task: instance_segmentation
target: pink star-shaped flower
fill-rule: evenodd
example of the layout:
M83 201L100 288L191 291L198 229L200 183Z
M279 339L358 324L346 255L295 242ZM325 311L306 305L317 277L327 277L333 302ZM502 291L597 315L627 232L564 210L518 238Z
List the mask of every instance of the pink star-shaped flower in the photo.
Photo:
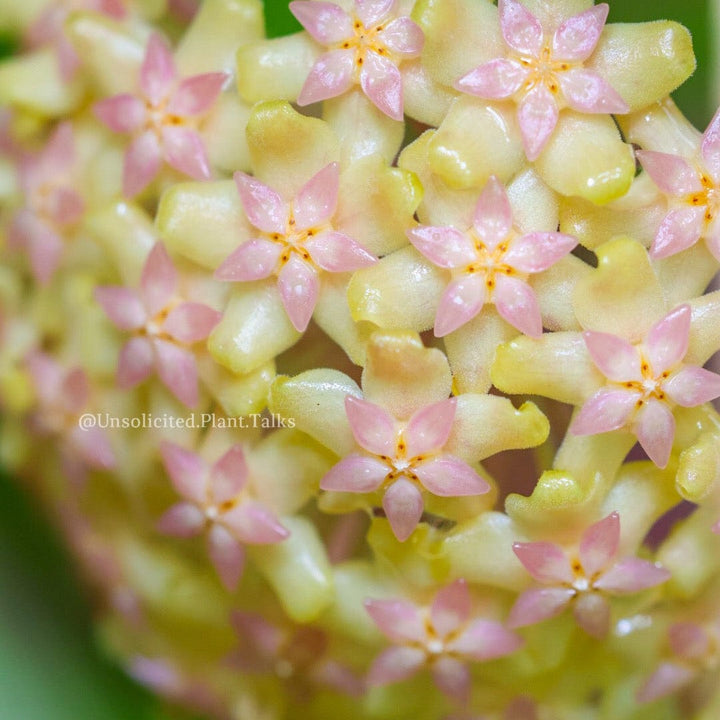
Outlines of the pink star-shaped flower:
M83 428L78 423L78 418L87 405L90 395L90 388L86 373L80 367L67 370L46 354L34 351L26 359L26 366L32 378L38 406L30 418L32 428L42 436L56 436L59 440L64 474L77 483L83 483L88 469L107 470L114 468L116 460L105 431L99 427Z
M567 106L581 113L628 113L629 107L607 81L595 72L584 68L582 63L594 53L610 9L605 2L566 19L552 33L552 28L544 28L536 17L518 0L499 0L498 5L502 35L509 50L506 57L494 59L474 69L458 80L455 87L459 90L487 99L512 99L518 104L517 117L527 157L531 161L537 159L553 133L561 110Z
M84 201L72 186L71 172L75 163L75 147L72 127L69 122L59 124L40 153L33 157L20 158L18 167L19 179L26 205L13 216L9 232L9 240L14 247L26 247L34 277L41 283L47 283L52 277L60 262L64 247L64 234L78 223L84 211Z
M198 384L196 360L188 345L206 339L221 317L220 313L201 303L183 302L174 295L178 283L177 272L162 243L158 242L153 248L144 266L139 291L120 286L103 286L95 288L95 297L111 320L119 329L133 332L135 336L123 346L119 357L117 379L121 388L131 388L143 381L156 369L163 383L182 402L192 408L198 403Z
M418 25L407 16L397 16L396 0L355 0L354 12L350 13L333 3L310 0L297 0L290 3L290 10L313 38L328 49L315 63L298 98L298 104L302 106L341 95L358 81L365 94L375 106L388 116L400 122L403 118L403 99L402 78L397 65L404 59L417 57L423 49L424 36Z
M530 589L521 594L511 610L508 625L514 628L528 626L558 615L571 605L577 622L588 635L601 639L608 633L610 620L610 606L607 596L635 593L667 581L671 576L667 570L651 562L630 556L615 561L620 537L620 519L616 511L602 520L590 526L582 536L577 553L569 554L557 544L546 542L514 543L513 550L530 575L545 587Z
M289 534L272 512L261 503L251 497L248 484L248 471L241 445L235 445L210 467L201 457L172 443L164 442L160 448L165 468L175 489L183 500L170 508L160 519L157 525L159 532L179 537L192 537L206 531L208 554L224 586L230 591L234 590L242 575L245 561L244 544L256 545L275 544L287 538Z
M649 254L655 258L664 258L680 252L694 245L700 238L704 238L711 253L720 261L720 111L718 111L703 135L697 156L689 160L680 156L651 151L638 151L637 155L644 168L658 188L671 197L671 209L659 225Z
M381 631L394 645L381 653L374 661L368 673L369 685L383 685L401 681L413 675L424 667L429 667L436 684L442 692L461 702L468 702L471 680L468 662L482 662L506 656L516 651L522 644L523 640L497 622L484 619L471 619L472 603L465 581L460 579L438 591L429 609L401 599L365 600L365 608Z
M102 100L93 106L97 117L114 132L133 134L133 139L126 150L123 174L123 192L126 197L133 197L143 190L157 174L163 160L176 170L197 180L206 180L212 176L203 140L196 130L198 119L212 107L228 78L228 74L220 72L196 75L178 81L172 53L158 33L149 38L139 77L140 93L136 95L125 93Z
M349 272L376 263L377 259L352 238L333 229L331 221L336 209L339 185L339 169L337 163L331 163L314 175L300 190L296 198L290 203L285 202L276 191L252 177L240 172L235 173L234 177L247 218L260 234L256 238L244 243L223 262L214 274L217 279L225 281L255 281L277 274L279 291L287 314L296 330L303 332L311 319L318 297L320 272Z
M671 406L695 407L720 396L720 376L702 368L681 363L687 352L691 318L690 305L680 305L651 328L643 343L632 345L625 339L605 333L587 331L583 335L588 350L594 363L608 380L607 385L595 393L583 406L571 425L571 432L577 435L590 435L628 427L635 435L650 459L659 467L665 467L669 459L675 432L675 422Z
M648 703L670 695L692 682L704 671L717 669L720 664L720 628L717 623L705 626L690 622L674 623L668 630L669 645L675 658L661 663L638 691L637 700L641 703Z
M273 674L290 686L291 690L301 696L307 696L311 690L308 686L317 685L328 687L341 693L356 697L361 696L365 689L364 682L347 666L333 659L329 654L329 640L327 634L320 629L306 626L292 627L281 627L270 623L260 615L238 611L233 611L231 621L241 643L240 647L229 659L231 664L250 674Z
M451 398L429 405L415 412L406 423L400 423L382 407L349 395L345 400L345 409L355 440L365 452L352 454L340 461L321 479L320 486L323 490L366 493L384 488L383 508L395 536L402 542L410 536L420 520L424 509L423 489L442 497L462 496L483 494L490 489L488 483L463 461L442 451L452 429L456 408L456 400Z
M545 271L577 245L576 238L556 232L534 232L521 236L514 230L512 212L507 194L501 182L492 175L477 201L472 226L463 232L451 226L438 227L421 225L406 232L409 240L421 253L438 266L451 270L452 280L444 292L436 314L434 332L437 337L442 337L459 328L478 314L486 302L493 302L499 314L509 323L525 334L535 337L542 335L542 320L536 296L527 281L528 275Z
M65 23L71 13L77 11L87 11L96 12L118 20L123 19L126 13L122 0L55 0L50 2L27 31L26 38L29 47L34 48L50 45L54 45L57 56L61 76L64 82L69 82L73 78L80 65L80 60L65 32Z

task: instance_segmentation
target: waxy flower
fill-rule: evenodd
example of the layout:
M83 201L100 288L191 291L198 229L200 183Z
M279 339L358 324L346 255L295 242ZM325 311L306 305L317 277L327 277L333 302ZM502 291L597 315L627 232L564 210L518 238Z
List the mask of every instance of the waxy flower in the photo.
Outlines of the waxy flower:
M152 249L144 266L139 291L120 286L98 286L95 291L95 297L111 320L119 329L133 332L134 336L121 349L118 364L117 382L123 388L134 387L152 374L154 367L167 388L182 402L192 408L198 403L198 382L195 356L188 346L206 338L220 318L220 313L201 303L183 301L176 296L178 281L177 272L162 243L158 242Z
M273 512L252 497L247 468L242 447L236 444L210 467L201 457L172 443L164 442L160 448L164 465L175 489L183 499L172 507L160 518L157 527L163 533L179 537L192 537L206 531L208 554L224 586L230 591L234 590L242 575L245 562L244 544L261 545L279 543L290 535Z
M664 258L685 250L695 244L700 238L704 238L711 253L720 261L720 111L718 111L703 135L697 156L689 159L676 155L646 150L638 151L637 155L644 168L658 188L671 197L670 210L658 228L649 254L655 258Z
M602 520L590 526L583 534L576 552L570 554L557 544L548 542L514 543L513 550L530 575L543 586L529 589L519 597L511 610L507 625L514 628L528 626L558 615L571 605L576 621L592 637L602 638L607 634L610 624L610 604L607 596L636 593L663 583L670 578L670 572L654 563L631 556L616 560L620 538L620 521L618 513L614 512Z
M517 118L528 160L537 159L553 133L557 124L560 110L566 106L582 113L628 113L629 107L623 99L601 75L582 66L595 50L609 11L608 5L603 3L564 20L554 31L545 26L518 0L499 0L498 5L502 34L509 51L506 57L495 59L476 68L457 81L456 89L489 99L513 98L518 105Z
M83 482L88 469L107 470L115 468L116 460L105 431L98 427L81 427L77 421L89 402L90 389L87 375L80 367L67 370L46 354L34 351L26 358L26 365L34 384L37 406L30 419L32 428L41 436L56 436L60 441L60 450L64 473L76 482Z
M471 677L468 663L492 660L514 653L522 644L522 639L508 630L499 622L472 617L472 601L464 579L460 579L440 590L436 595L430 607L420 607L403 599L365 600L365 608L384 635L394 643L374 660L368 674L368 682L372 685L383 685L398 682L411 676L424 667L429 667L436 684L442 692L463 703L469 699Z
M240 641L240 648L230 658L231 663L247 673L267 675L273 674L288 685L299 697L308 696L313 685L324 686L357 698L364 693L364 682L350 668L334 659L329 654L329 636L320 629L307 626L281 627L270 623L261 615L234 610L231 621Z
M204 143L197 131L197 120L211 109L229 76L220 72L201 74L178 80L172 53L159 34L153 34L149 40L139 75L140 94L122 93L94 104L94 111L98 118L114 132L132 134L133 138L126 151L123 173L123 192L126 197L133 197L143 190L157 174L163 160L176 170L197 180L208 180L212 175Z
M534 291L526 282L528 275L545 271L577 245L576 238L556 232L532 232L521 236L514 228L512 213L506 190L494 175L488 181L476 205L472 226L463 231L451 226L439 227L422 225L407 231L408 238L419 251L439 267L451 269L452 279L441 299L435 319L435 336L442 337L457 329L479 314L485 304L492 302L501 316L524 334L539 338L543 328L540 310Z
M333 3L310 0L297 0L290 3L290 10L314 39L329 49L316 60L298 98L298 104L302 106L341 95L358 82L363 91L373 104L390 117L400 122L403 118L403 96L402 77L397 65L404 59L417 57L423 48L424 38L421 29L407 16L398 16L397 0L355 0L352 14Z
M76 160L73 130L69 122L58 125L41 152L34 157L20 158L19 163L19 184L24 194L25 206L13 215L9 231L10 244L26 247L33 275L40 283L49 282L60 262L64 246L64 236L80 219L84 211L84 202L73 185L72 170Z
M240 172L235 173L234 177L246 215L260 235L244 243L223 262L214 274L217 279L228 281L255 281L277 274L279 290L284 308L294 327L302 333L307 327L318 300L320 272L349 272L375 263L377 259L349 236L334 229L331 220L337 205L339 182L338 163L331 163L318 172L302 187L293 201L287 204L276 191L252 177Z
M456 457L442 451L452 429L456 407L456 399L450 398L427 406L416 411L407 422L399 422L382 407L349 395L345 400L345 409L355 440L366 453L353 453L339 462L321 480L320 487L325 490L365 493L383 489L383 508L397 540L404 541L411 535L420 520L424 510L423 489L441 497L477 495L487 492L491 487L468 464Z
M691 310L689 305L681 305L652 326L643 343L632 345L625 339L606 333L586 331L583 338L594 363L607 379L607 385L596 392L583 406L572 423L571 432L577 435L590 435L628 427L635 435L650 459L660 467L665 467L669 459L675 431L675 421L672 411L673 403L685 407L695 407L720 396L720 376L705 369L681 362L687 353L690 328Z

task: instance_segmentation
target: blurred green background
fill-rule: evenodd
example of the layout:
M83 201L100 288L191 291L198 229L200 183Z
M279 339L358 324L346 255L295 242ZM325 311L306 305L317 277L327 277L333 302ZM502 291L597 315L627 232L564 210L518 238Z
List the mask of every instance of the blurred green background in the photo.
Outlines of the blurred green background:
M0 472L0 720L156 720L186 716L177 715L129 680L102 655L94 642L89 618L90 612L74 579L71 561L33 504L7 476ZM710 55L713 42L709 0L611 0L610 22L619 22L669 18L679 20L692 31L699 70L676 94L676 102L702 130L714 112L717 94L710 85L715 80L711 65L718 60ZM300 27L287 10L287 0L265 0L268 35L276 36L296 31ZM0 56L12 51L12 39L0 37Z

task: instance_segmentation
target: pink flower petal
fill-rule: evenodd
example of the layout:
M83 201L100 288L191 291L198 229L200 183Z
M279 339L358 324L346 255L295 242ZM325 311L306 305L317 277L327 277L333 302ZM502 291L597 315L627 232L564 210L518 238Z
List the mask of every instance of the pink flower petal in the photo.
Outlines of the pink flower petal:
M471 678L470 671L466 664L455 658L448 656L440 656L432 663L431 670L434 681L438 688L447 696L459 703L466 703L470 700Z
M560 113L554 97L544 84L538 84L526 94L518 106L517 117L527 158L531 161L536 160L544 148L553 133Z
M641 362L637 349L626 340L612 334L589 331L585 331L583 335L584 342L595 365L608 378L616 382L637 381L642 380Z
M536 295L528 283L517 278L501 274L496 274L495 279L496 284L493 298L495 306L500 316L524 334L536 338L541 337L543 332L542 319Z
M121 94L99 101L93 105L93 111L97 118L113 131L117 133L131 133L140 127L144 122L146 115L145 104L137 97L130 94Z
M674 402L684 407L694 407L710 401L720 397L720 375L699 367L691 366L685 366L669 378L663 385L663 389Z
M372 686L380 686L399 682L408 678L415 674L425 663L426 658L425 654L421 649L407 646L398 646L389 648L381 653L373 662L367 674L367 682Z
M523 543L515 542L513 546L513 551L523 565L533 578L545 584L572 583L573 575L569 560L565 553L558 545L548 542L539 542Z
M402 121L404 116L403 109L403 92L402 77L396 65L390 59L368 49L364 56L364 62L360 75L360 81L363 91L373 104L385 114L395 120Z
M287 205L276 191L256 179L241 172L237 172L233 175L245 213L251 224L264 232L284 235L287 229L288 217L288 209Z
M168 104L167 109L168 114L183 116L193 116L207 112L212 107L222 90L224 85L229 78L228 73L218 72L197 75L184 79L179 85Z
M597 639L602 639L607 635L610 625L610 605L608 600L602 595L595 593L583 593L577 597L576 601L573 608L573 614L579 626L589 635Z
M148 339L144 337L133 337L121 349L118 360L117 381L120 388L127 389L134 387L152 374L155 360L153 350Z
M543 29L537 18L517 0L499 0L498 4L501 30L506 43L514 50L523 55L538 56L542 48L543 40Z
M672 210L666 215L659 227L650 250L650 256L655 259L665 258L678 253L690 247L697 242L703 233L705 218L705 205L695 207L683 207Z
M496 176L490 176L479 198L474 211L473 224L475 229L487 248L493 250L506 239L512 228L512 211L506 191L503 185Z
M244 243L233 252L215 271L214 278L223 281L252 281L266 278L274 272L283 249L281 244L262 239L254 239Z
M303 106L341 95L348 90L353 83L353 75L355 64L353 50L340 49L331 51L320 56L313 66L305 82L297 100L298 105Z
M450 226L438 227L421 225L406 231L407 237L417 250L439 267L448 268L462 267L471 264L477 257L477 253L473 244L466 234Z
M499 622L481 619L471 622L459 636L447 644L447 650L477 661L487 661L508 655L516 651L523 643L522 639Z
M310 671L310 676L313 681L331 688L338 692L352 697L359 698L363 697L367 689L364 678L358 677L351 669L336 661L327 659L315 664Z
M211 178L211 172L208 159L203 140L196 131L180 126L165 126L162 130L162 143L164 156L169 165L180 172L197 180L206 180Z
M620 520L617 512L613 512L602 520L590 526L583 534L579 548L579 557L585 574L588 578L605 569L617 552L620 536Z
M175 339L183 343L192 343L206 339L212 330L222 317L221 313L201 303L185 302L175 307L169 314L162 329Z
M383 600L369 599L364 601L364 607L375 623L387 638L397 643L413 642L422 643L426 640L426 630L423 615L413 603L404 600L392 599Z
M381 43L385 45L393 53L406 57L412 57L420 54L424 45L424 34L420 27L406 15L395 19L382 30L377 36Z
M654 325L650 330L645 341L644 346L654 374L658 376L677 365L687 353L690 328L691 324L691 310L689 305L683 304L673 310Z
M146 310L149 316L153 317L167 306L175 291L177 283L177 272L162 242L158 241L153 247L144 265L140 283L140 287Z
M685 158L675 155L660 152L637 150L636 155L645 170L659 189L672 196L681 197L702 190L702 185L698 177L698 173Z
M575 15L563 21L554 33L552 46L553 58L575 62L585 61L595 49L608 16L609 6L603 3Z
M241 445L234 445L211 467L209 479L212 501L217 504L222 504L237 497L247 482L248 472L243 450Z
M131 142L126 151L123 172L123 193L126 198L131 198L140 193L156 176L160 168L162 158L160 145L156 134L151 131L145 131Z
M640 409L635 426L635 432L638 440L650 459L660 468L666 467L671 453L675 430L675 421L672 413L666 404L662 401L650 400Z
M13 221L12 235L21 238L22 242L26 247L33 275L40 284L45 284L50 281L60 263L64 250L64 243L62 237L51 227L29 211L22 210L15 214Z
M71 225L78 221L84 211L84 203L81 197L75 191L68 188L59 187L51 189L48 193L45 199L45 212L49 220L60 227Z
M365 27L369 29L374 27L387 17L395 5L396 0L355 0L355 11L358 17Z
M580 112L589 113L611 113L624 114L629 112L629 106L607 81L595 72L582 68L574 68L562 73L558 74L559 83L566 101L570 107Z
M671 662L665 662L660 664L640 689L637 695L637 702L642 703L649 703L670 695L687 685L696 677L697 671L686 666Z
M99 428L82 429L78 427L73 429L71 438L72 446L85 466L100 470L106 470L115 468L117 464L115 455L104 430Z
M477 67L459 79L454 85L457 90L488 99L503 99L514 95L522 86L530 71L513 60L502 58L497 58Z
M412 415L403 434L406 444L406 457L412 458L422 454L435 452L442 448L447 441L450 434L455 416L457 402L455 398L449 398L421 408Z
M158 531L164 534L182 538L187 538L195 536L199 534L203 531L205 524L205 517L203 512L194 504L187 502L182 502L174 505L167 511L163 514L157 523L156 527Z
M651 562L634 557L628 557L621 560L604 573L594 583L594 587L614 594L635 593L655 586L665 582L671 578L671 573L665 569Z
M147 99L154 105L159 104L169 93L176 76L175 68L172 54L164 40L159 34L153 33L148 42L145 55L140 72L140 86Z
M293 213L296 230L303 230L324 223L332 216L335 211L337 203L339 183L339 166L336 161L327 165L317 173L302 187L293 203Z
M520 595L511 609L506 625L511 628L518 628L534 624L556 616L563 612L575 594L574 590L567 588L533 588Z
M291 12L311 36L318 42L324 45L332 45L353 36L352 20L348 13L336 4L317 0L312 1L304 0L295 0L288 5Z
M682 623L676 623L671 626L668 631L668 637L670 645L674 653L682 658L693 659L702 659L706 657L708 653L712 651L714 640L703 627L694 623L686 622Z
M434 330L435 337L442 337L459 328L477 315L480 311L486 299L486 288L484 279L479 273L462 277L450 283L446 289L439 304L435 319Z
M126 331L140 328L146 323L147 316L144 306L135 292L127 288L119 286L102 286L94 288L94 296L110 320L119 328Z
M707 170L716 184L720 181L720 111L717 111L711 121L703 135L701 146L701 154Z
M198 383L195 357L192 353L169 342L162 340L154 340L153 344L156 356L157 370L159 376L164 385L184 404L191 408L196 407L198 400Z
M423 512L424 504L421 492L413 483L402 476L390 486L386 491L383 498L383 507L394 534L400 542L404 542L413 532L419 522Z
M280 652L287 635L281 629L266 621L262 616L236 610L231 613L230 621L242 644L242 652L247 655L254 655L256 664L262 665L261 671L267 667L261 660L274 660Z
M626 426L636 408L636 404L640 396L637 392L630 390L616 390L604 388L596 393L584 404L572 423L570 430L574 435L591 435L615 430Z
M362 399L348 395L345 399L345 408L349 423L354 436L359 445L368 451L376 455L394 456L396 448L396 426L394 418L385 410L379 406Z
M293 253L278 275L278 285L283 305L292 324L298 332L304 332L311 319L317 300L319 289L319 281L317 273L311 265Z
M351 272L377 263L377 258L368 252L352 238L342 233L334 231L326 231L307 240L304 244L316 265L329 272Z
M235 538L245 544L263 545L268 544L275 544L282 541L288 537L289 533L279 521L274 513L258 502L246 500L221 515L219 522L228 529Z
M342 460L334 466L325 474L320 483L320 488L324 490L364 493L374 491L380 486L391 469L386 464L374 458L356 454L352 454Z
M56 42L56 50L61 79L65 83L70 83L73 79L81 64L81 61L74 47L67 37L61 35Z
M442 497L452 497L478 495L488 492L490 487L486 480L479 476L474 469L461 460L450 455L442 455L433 459L413 466L413 471L425 488L435 495Z
M164 467L172 482L174 488L179 495L193 503L201 505L207 501L207 466L203 459L198 455L172 443L163 441L160 445L160 451Z
M234 591L242 575L245 562L245 551L242 545L223 527L217 524L213 524L208 531L207 540L208 554L225 588L230 592Z
M508 251L503 257L503 261L517 270L527 273L537 273L546 270L576 247L578 240L574 237L557 232L534 232L518 238L513 241Z
M75 160L75 144L72 124L67 121L59 124L50 136L46 145L40 154L41 174L46 179L61 175L71 168Z
M59 364L47 355L41 352L32 351L25 359L25 364L31 376L40 400L44 403L51 404L55 403L61 388L64 378L64 370Z
M444 638L449 634L455 631L468 620L471 610L471 600L466 583L463 579L459 579L437 592L430 609L430 616L433 627L440 638Z

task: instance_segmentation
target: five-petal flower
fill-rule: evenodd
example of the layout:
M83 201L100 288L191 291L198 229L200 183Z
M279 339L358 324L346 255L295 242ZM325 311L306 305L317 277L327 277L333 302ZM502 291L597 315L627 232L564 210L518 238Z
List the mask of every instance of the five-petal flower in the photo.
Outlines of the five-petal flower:
M606 333L587 331L582 336L594 363L607 379L606 386L597 391L583 406L571 424L571 432L577 435L590 435L628 427L634 432L646 453L657 466L665 468L669 459L675 431L675 422L671 406L695 407L720 396L720 376L705 369L681 362L687 353L691 316L690 306L685 304L678 307L655 324L648 333L643 343L632 345L625 339Z
M394 643L374 660L368 674L368 682L372 685L383 685L398 682L411 676L424 667L429 667L435 682L442 692L461 702L468 701L470 690L470 672L467 664L472 661L481 662L503 657L517 651L523 640L496 621L472 617L472 600L465 581L460 579L438 591L430 607L420 607L403 599L365 600L365 608L384 635Z
M377 108L395 120L403 120L403 96L402 77L397 66L402 60L417 57L423 48L424 38L422 31L408 16L397 16L397 0L355 0L354 12L350 13L334 3L311 0L296 0L290 3L290 10L315 40L329 49L315 62L298 98L298 104L302 106L341 95L356 83L360 84L364 93Z
M101 286L96 288L95 297L111 320L119 329L133 332L134 336L121 348L117 376L118 384L124 388L132 388L148 377L155 366L163 383L182 402L192 408L198 403L198 385L196 361L188 346L206 338L222 316L219 312L201 303L181 301L176 295L178 281L177 272L162 243L158 241L151 251L143 269L139 291L120 286Z
M198 119L209 111L228 79L228 74L220 72L206 73L178 80L172 53L158 33L152 35L149 40L139 75L140 94L122 93L94 104L94 111L98 118L114 132L133 134L133 139L126 151L123 173L123 192L126 197L133 197L142 191L158 173L163 159L176 170L197 180L208 180L212 175L204 143L196 129Z
M312 316L318 297L320 271L333 272L350 272L374 263L378 260L352 238L334 229L331 222L337 203L339 183L339 168L337 163L331 163L318 172L302 187L293 201L287 204L274 189L239 171L234 176L244 209L249 221L260 233L257 237L244 243L223 262L215 273L215 278L226 281L251 281L263 279L276 274L283 305L294 327L301 333L305 330Z
M438 266L451 270L452 278L441 299L435 319L435 336L442 337L459 328L478 314L486 302L493 302L501 316L524 334L538 338L542 333L542 318L535 293L526 281L529 275L545 271L577 245L576 238L556 232L533 232L521 235L515 231L510 203L504 187L496 177L492 176L481 193L476 206L472 226L464 232L452 226L438 227L421 225L406 232L411 243L425 256Z
M628 113L628 105L604 78L596 72L583 67L583 63L594 53L610 9L604 2L564 20L552 33L519 0L499 0L498 5L502 34L508 49L507 57L494 59L472 70L457 81L456 89L487 99L514 99L518 104L517 117L527 157L531 161L537 159L555 130L560 110L567 106L581 113Z
M519 596L510 613L508 625L514 628L525 627L558 615L571 605L576 621L592 637L602 638L607 634L610 624L610 606L607 596L635 593L658 585L670 579L670 572L652 562L631 556L616 560L620 538L620 519L616 511L602 520L590 526L583 534L576 552L569 554L557 544L548 542L514 543L513 550L530 575L543 586L529 589Z
M158 529L165 534L181 537L192 537L206 530L208 554L224 586L230 591L234 590L242 575L245 561L244 544L259 545L274 544L282 541L290 535L271 510L251 496L248 471L241 445L235 445L210 467L201 457L169 442L161 444L163 463L175 489L183 499L165 512L158 522Z

